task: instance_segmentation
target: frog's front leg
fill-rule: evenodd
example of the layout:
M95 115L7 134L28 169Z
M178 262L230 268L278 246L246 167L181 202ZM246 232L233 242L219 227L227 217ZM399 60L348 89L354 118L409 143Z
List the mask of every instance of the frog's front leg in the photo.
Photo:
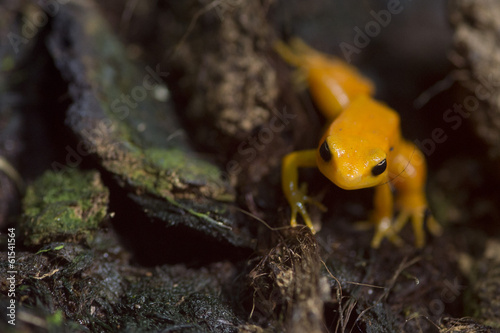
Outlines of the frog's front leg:
M390 241L397 245L401 245L402 241L393 228L392 223L394 201L392 191L389 182L385 182L375 188L374 207L375 209L371 218L371 220L375 225L375 233L371 245L374 249L379 247L383 239L387 237Z
M294 227L297 225L297 213L300 213L306 225L309 227L313 234L315 233L313 225L306 208L306 204L314 204L323 210L327 210L322 204L307 196L307 188L304 183L299 187L298 180L298 168L303 167L316 167L316 153L314 149L311 150L298 151L290 153L283 158L282 167L282 185L284 193L291 207L291 226Z

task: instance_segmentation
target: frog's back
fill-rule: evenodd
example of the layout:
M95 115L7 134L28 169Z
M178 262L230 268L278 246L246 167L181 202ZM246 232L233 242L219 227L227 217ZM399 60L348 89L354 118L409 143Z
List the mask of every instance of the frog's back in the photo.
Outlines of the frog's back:
M400 119L398 114L384 104L369 98L360 97L351 102L348 108L343 111L331 124L327 130L326 136L334 135L340 141L350 141L354 140L361 143L382 149L387 152L399 143L400 133Z

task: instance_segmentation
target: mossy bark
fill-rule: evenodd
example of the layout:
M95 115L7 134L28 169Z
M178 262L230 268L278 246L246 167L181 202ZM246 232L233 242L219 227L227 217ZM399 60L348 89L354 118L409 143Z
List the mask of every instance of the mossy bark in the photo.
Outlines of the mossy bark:
M29 247L38 246L56 241L91 242L94 234L105 220L109 202L109 191L102 183L99 173L95 171L84 172L74 169L64 174L59 174L48 171L27 189L23 204L23 217L19 226L21 235L24 239L24 244Z
M175 136L182 131L170 100L163 101L156 98L154 93L169 93L161 81L168 74L158 66L145 66L140 70L127 59L125 50L107 28L91 3L87 1L78 1L63 8L61 15L54 17L52 29L47 38L48 52L60 74L68 86L68 92L72 101L67 112L66 123L77 136L77 147L98 158L100 164L130 196L133 201L139 203L150 216L162 220L168 225L184 224L215 239L223 239L235 245L251 246L251 239L235 231L239 228L237 218L231 212L227 203L234 201L234 192L222 178L220 170L209 162L195 156L185 135Z

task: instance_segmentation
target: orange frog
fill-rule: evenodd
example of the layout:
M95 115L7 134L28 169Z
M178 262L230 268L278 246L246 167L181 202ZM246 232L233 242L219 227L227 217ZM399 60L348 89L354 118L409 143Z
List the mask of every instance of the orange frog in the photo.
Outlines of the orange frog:
M375 187L374 210L369 223L375 226L375 233L371 245L375 248L379 247L383 239L387 238L399 246L402 242L398 234L408 221L411 220L415 237L415 246L421 248L425 243L425 221L431 234L437 235L441 234L441 228L429 211L425 195L426 168L424 156L414 144L401 137L399 115L385 104L373 99L374 88L372 83L361 75L356 69L340 60L314 50L297 38L288 45L281 42L276 43L276 49L283 59L297 67L299 76L308 83L312 97L319 109L327 119L329 124L316 149L291 152L282 159L282 188L291 207L291 227L297 226L297 212L301 215L306 225L315 232L305 204L314 204L324 209L323 205L307 195L305 186L298 186L298 167L316 167L331 181L341 188L348 190ZM400 212L395 218L394 210Z

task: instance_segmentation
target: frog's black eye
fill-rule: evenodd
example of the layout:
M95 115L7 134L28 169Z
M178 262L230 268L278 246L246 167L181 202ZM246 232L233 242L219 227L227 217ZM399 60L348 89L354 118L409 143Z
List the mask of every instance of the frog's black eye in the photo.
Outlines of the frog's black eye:
M321 158L326 162L330 161L332 157L331 153L326 140L325 140L321 146L320 145L319 151Z
M386 170L387 166L387 164L386 159L382 160L382 161L372 168L371 172L373 176L377 176L381 174Z

